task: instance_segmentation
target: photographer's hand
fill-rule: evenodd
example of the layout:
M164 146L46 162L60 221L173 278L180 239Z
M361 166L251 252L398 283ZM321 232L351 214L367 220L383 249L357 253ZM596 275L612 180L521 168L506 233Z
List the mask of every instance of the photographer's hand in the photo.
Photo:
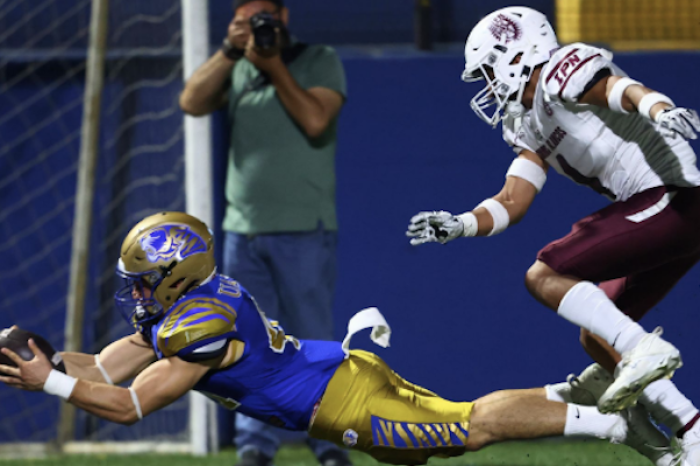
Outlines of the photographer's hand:
M246 49L251 33L250 25L248 21L238 20L234 17L229 24L227 31L227 38L233 47L240 49Z

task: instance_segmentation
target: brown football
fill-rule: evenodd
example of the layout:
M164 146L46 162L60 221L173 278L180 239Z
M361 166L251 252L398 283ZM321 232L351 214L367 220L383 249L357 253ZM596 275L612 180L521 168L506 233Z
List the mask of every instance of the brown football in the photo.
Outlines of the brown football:
M60 355L43 337L27 331L14 328L16 329L5 329L0 332L0 348L8 348L17 354L23 359L28 361L34 358L34 354L28 345L28 340L32 338L39 348L47 357L52 364L53 368L65 373L66 371L64 363ZM0 353L0 364L16 367L16 364L4 354Z

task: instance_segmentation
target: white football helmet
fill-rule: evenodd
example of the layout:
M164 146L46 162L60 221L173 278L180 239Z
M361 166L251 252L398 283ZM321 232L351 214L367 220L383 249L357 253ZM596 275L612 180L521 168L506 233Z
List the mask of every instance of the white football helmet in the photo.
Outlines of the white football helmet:
M471 107L480 118L495 128L503 117L502 112L510 102L514 113L523 112L521 101L524 88L536 66L548 61L552 52L559 47L554 31L544 14L527 7L507 7L495 11L483 18L472 30L465 45L465 68L461 79L467 83L485 79L488 85L471 100ZM488 107L495 107L491 116L486 113ZM510 98L516 93L515 100Z

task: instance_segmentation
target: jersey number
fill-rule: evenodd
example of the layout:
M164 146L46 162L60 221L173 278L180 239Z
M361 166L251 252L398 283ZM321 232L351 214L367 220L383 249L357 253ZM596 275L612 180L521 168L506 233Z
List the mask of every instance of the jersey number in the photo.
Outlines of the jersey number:
M600 194L604 195L613 200L615 199L615 195L610 190L603 186L599 179L594 177L587 177L571 166L561 154L557 154L556 159L559 163L563 172L578 184L588 186Z

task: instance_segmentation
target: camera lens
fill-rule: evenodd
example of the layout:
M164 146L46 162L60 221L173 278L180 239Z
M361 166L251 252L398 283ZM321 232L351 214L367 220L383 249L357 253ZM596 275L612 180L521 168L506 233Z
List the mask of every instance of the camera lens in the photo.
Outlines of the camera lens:
M277 33L276 29L280 26L280 22L269 13L265 12L261 12L251 17L250 22L255 45L260 48L265 49L274 48L277 44Z

